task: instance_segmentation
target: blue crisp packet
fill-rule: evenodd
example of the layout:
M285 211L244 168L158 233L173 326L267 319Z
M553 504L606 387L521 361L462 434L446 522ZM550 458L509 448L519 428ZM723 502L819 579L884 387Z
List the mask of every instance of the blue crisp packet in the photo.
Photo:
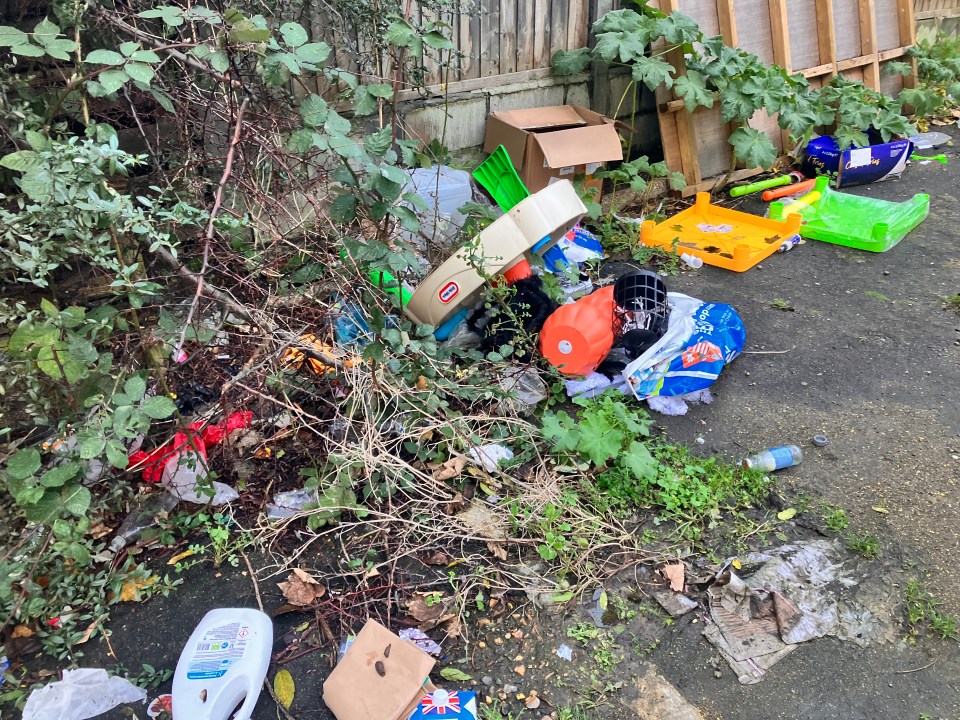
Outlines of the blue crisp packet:
M411 715L409 720L435 720L440 717L446 720L476 720L477 714L477 707L476 692L470 691L437 689L425 695Z

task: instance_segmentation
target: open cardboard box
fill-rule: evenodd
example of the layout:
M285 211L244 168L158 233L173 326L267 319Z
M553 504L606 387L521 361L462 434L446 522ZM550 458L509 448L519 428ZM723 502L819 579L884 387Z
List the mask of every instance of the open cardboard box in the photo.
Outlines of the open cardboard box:
M435 663L434 659L411 642L405 641L374 620L369 619L323 685L323 700L338 720L406 720L417 708L422 698L437 689L429 680L429 674Z
M581 106L566 105L497 112L488 115L485 138L484 150L491 154L500 144L504 146L520 178L532 194L560 179L572 179L578 175L586 176L586 188L596 188L599 196L603 183L594 175L606 162L623 160L623 152L615 121Z

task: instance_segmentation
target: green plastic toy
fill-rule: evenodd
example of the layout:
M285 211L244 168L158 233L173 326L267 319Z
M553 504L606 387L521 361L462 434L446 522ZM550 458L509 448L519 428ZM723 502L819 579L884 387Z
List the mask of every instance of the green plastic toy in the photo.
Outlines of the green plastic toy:
M507 212L529 196L529 192L519 177L504 146L500 145L473 173L473 177L487 190L503 211Z
M773 188L788 185L793 182L793 178L789 175L784 175L732 188L729 193L731 197L735 198Z
M915 161L935 161L944 164L948 164L948 159L945 154L941 154L934 156L926 156L915 154L910 155L910 160Z
M819 177L813 191L821 193L818 200L797 210L802 220L800 231L802 237L873 252L885 252L893 247L926 218L929 210L929 194L918 194L906 202L897 203L833 191L829 186L829 177ZM775 220L785 220L785 205L779 201L770 205L770 217Z

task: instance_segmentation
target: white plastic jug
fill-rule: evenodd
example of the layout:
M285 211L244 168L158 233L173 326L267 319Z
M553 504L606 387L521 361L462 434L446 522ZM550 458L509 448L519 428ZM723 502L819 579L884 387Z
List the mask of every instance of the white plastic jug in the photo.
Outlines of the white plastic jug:
M257 701L268 669L273 641L273 629L271 619L259 610L238 608L213 609L205 615L190 637L179 659L173 680L172 699L173 716L179 720L227 720L234 709L240 705L232 720L249 720Z

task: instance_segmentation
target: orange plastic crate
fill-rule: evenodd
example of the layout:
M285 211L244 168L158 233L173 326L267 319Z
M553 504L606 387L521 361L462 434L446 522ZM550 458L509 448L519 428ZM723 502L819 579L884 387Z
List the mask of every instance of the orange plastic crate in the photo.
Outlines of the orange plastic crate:
M704 263L738 272L746 271L777 251L783 241L799 232L801 220L799 215L793 213L784 220L773 220L710 204L710 193L700 192L694 205L659 224L649 221L642 223L640 240L645 245L672 249L677 239L676 251L701 258Z

